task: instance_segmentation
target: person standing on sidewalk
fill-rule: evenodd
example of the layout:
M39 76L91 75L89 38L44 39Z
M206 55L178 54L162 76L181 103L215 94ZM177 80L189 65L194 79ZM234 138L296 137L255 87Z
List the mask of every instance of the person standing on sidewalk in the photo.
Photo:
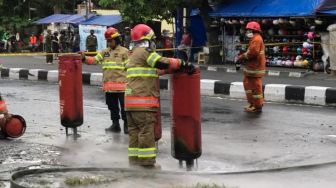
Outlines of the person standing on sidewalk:
M53 55L51 54L52 52L52 37L51 30L48 29L47 32L47 34L45 38L45 50L47 54L46 57L46 63L48 64L52 64L53 62Z
M1 127L2 127L10 120L11 116L8 112L6 104L1 95L0 93L0 139L5 139L6 137L2 131L1 132Z
M111 115L111 119L113 123L109 128L105 129L107 131L118 132L122 131L121 130L119 122L120 117L119 112L121 113L121 117L124 122L124 133L128 135L128 128L126 114L124 110L124 95L126 84L126 74L125 65L128 60L128 56L129 50L121 46L120 34L116 28L110 27L105 31L105 38L107 41L109 47L98 53L95 57L89 56L84 56L86 64L102 64L103 74L103 90L105 91L106 103ZM118 109L120 104L120 110Z
M54 58L55 58L57 59L59 51L59 44L58 33L59 32L55 31L53 36L52 37L52 50L54 54Z
M131 40L134 45L129 61L126 66L127 70L127 82L125 94L125 106L129 129L129 140L128 155L130 165L139 165L148 168L160 168L156 164L156 153L154 133L154 126L156 123L156 114L160 104L159 100L160 90L158 82L159 77L158 76L159 69L171 71L181 69L189 73L195 72L195 68L191 63L187 63L180 59L161 57L155 50L156 45L154 41L155 37L154 31L148 26L144 24L137 24L131 31Z
M86 41L86 48L88 52L96 52L98 45L97 37L94 34L94 30L90 30L90 34L91 35L87 36Z
M262 79L265 74L266 61L265 54L265 47L261 33L261 28L259 23L252 21L247 24L246 29L246 36L250 39L248 48L246 52L239 56L238 61L248 61L244 69L244 78L243 83L247 99L249 105L244 108L245 112L255 113L262 112L263 102L264 104L263 92L262 88L263 84L262 83Z
M37 38L35 34L33 33L32 33L29 39L29 45L31 49L31 52L35 52L37 48Z

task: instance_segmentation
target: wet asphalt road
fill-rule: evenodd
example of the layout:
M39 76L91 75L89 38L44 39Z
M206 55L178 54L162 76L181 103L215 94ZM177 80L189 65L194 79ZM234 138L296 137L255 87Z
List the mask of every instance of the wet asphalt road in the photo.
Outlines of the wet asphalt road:
M198 160L198 168L193 171L202 173L217 172L233 172L251 170L261 170L336 161L336 139L335 108L310 106L267 103L261 115L250 115L241 111L246 102L223 98L219 95L214 97L202 96L202 128L203 154ZM104 132L104 128L110 125L109 114L104 102L104 96L99 87L93 86L84 86L84 124L79 128L80 138L74 141L72 137L65 138L65 129L60 125L58 85L45 82L22 81L0 80L0 90L7 102L10 112L21 115L27 120L28 128L24 136L16 140L0 141L0 182L6 183L12 170L18 169L59 166L76 167L128 167L127 156L127 149L128 137L122 134L109 134ZM157 184L153 187L172 187L176 185L192 185L197 182L222 184L234 187L258 188L267 187L335 187L336 165L327 165L322 167L285 170L274 172L228 175L205 175L197 176L187 175L169 178L157 177ZM163 136L159 143L159 155L157 160L164 171L184 171L184 169L179 169L177 161L170 156L170 96L168 91L162 91L161 103L162 111ZM144 182L138 183L136 187L145 187L149 185ZM127 187L131 185L126 182L118 187Z

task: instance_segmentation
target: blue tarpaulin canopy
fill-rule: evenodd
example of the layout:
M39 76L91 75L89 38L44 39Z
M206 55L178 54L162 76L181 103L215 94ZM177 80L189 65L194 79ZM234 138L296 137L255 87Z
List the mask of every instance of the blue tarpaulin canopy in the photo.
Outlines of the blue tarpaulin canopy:
M49 16L36 21L33 23L39 24L43 24L58 23L63 23L63 20L70 16L69 14L54 14Z
M93 25L110 26L119 23L122 21L122 17L118 15L106 15L104 16L96 16L89 19L80 23L82 25Z
M85 21L85 16L77 14L72 15L70 14L54 14L36 21L34 23L38 24L42 24L59 23L64 23L77 24L83 21ZM90 18L95 15L89 13L88 18Z
M226 2L216 8L209 15L213 17L303 17L314 16L316 8L320 5L323 0L227 0Z

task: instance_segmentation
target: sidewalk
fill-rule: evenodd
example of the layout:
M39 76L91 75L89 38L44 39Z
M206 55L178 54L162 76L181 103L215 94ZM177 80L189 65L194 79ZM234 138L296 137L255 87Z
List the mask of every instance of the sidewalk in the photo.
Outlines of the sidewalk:
M276 67L275 67L266 67L266 76L273 76L290 77L294 77L299 78L304 77L308 74L309 74L313 73L307 69L297 68ZM215 71L222 72L237 73L242 72L242 68L238 71L237 72L234 64L217 64L213 65L205 64L200 64L201 70Z
M331 106L336 106L336 88L315 86L300 86L285 84L267 84L263 86L264 92L264 97L266 101L278 102L282 102L286 103L290 102L314 105ZM242 82L226 82L218 80L201 79L201 94L204 95L215 96L219 94L224 95L231 98L244 99L246 98ZM1 71L1 78L42 81L54 82L58 82L58 70L29 69L21 68L3 68ZM102 73L95 73L83 72L83 84L101 86L102 77ZM165 76L160 78L160 89L169 90L170 86L170 82L169 77Z

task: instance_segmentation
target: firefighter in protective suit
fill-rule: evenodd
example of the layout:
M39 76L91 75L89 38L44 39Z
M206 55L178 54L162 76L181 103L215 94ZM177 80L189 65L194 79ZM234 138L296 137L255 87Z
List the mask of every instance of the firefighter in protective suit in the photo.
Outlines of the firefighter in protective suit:
M11 116L12 115L8 113L5 101L3 99L0 93L0 139L5 139L6 137L2 131L1 132L1 127L2 127L10 120Z
M124 122L123 126L125 134L128 134L128 130L126 114L124 110L124 95L126 84L126 75L125 64L127 63L128 59L129 50L121 46L120 34L116 28L110 27L105 31L105 38L107 41L109 47L105 49L100 52L94 57L86 56L84 61L88 64L102 64L103 74L103 90L105 91L106 103L110 112L111 116L112 124L109 128L105 129L107 131L118 132L122 131L121 130L119 122L120 117L119 112L121 115L121 117Z
M265 74L266 61L265 56L265 47L261 33L261 28L259 23L252 21L247 24L246 29L246 36L250 39L248 48L246 52L239 56L238 61L248 61L244 69L244 78L243 83L247 99L249 105L243 109L247 112L254 113L262 112L263 102L264 104L262 85L262 79Z
M178 59L161 57L160 55L155 52L155 35L152 29L148 26L144 24L137 24L131 31L131 40L133 44L132 53L126 66L127 70L127 84L125 94L125 107L129 129L129 144L128 153L130 165L137 165L149 168L155 168L160 166L155 165L156 153L154 133L154 126L156 122L156 113L159 107L159 89L158 81L160 72L172 72L175 70L182 70L189 73L195 72L195 68L191 63L187 63L182 60Z

